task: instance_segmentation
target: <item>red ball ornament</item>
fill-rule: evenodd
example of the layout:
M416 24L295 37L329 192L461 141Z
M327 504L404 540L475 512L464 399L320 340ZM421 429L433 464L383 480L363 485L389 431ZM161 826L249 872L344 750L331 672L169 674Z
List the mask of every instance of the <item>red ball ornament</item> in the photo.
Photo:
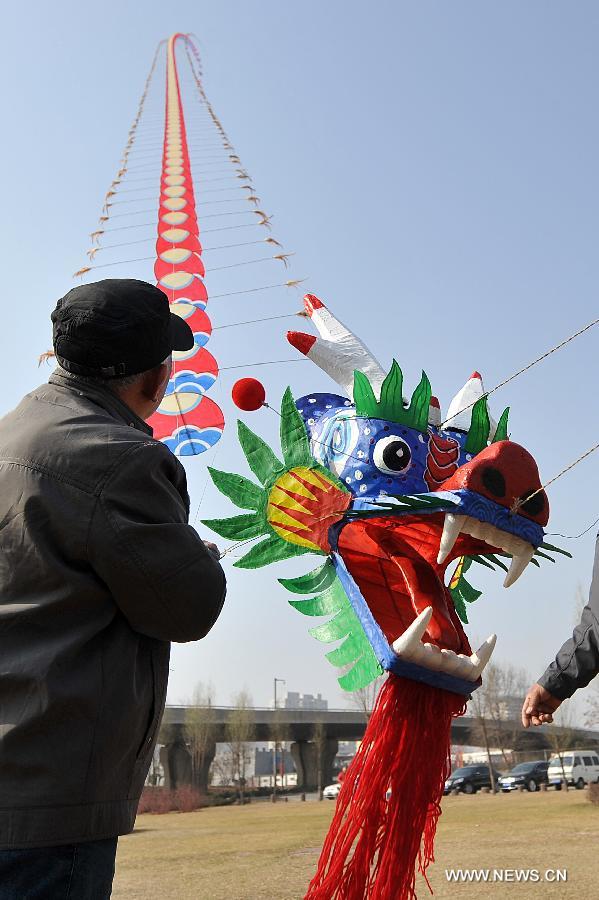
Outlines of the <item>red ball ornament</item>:
M264 404L266 397L265 389L261 382L253 378L242 378L235 383L232 389L232 397L233 401L238 408L245 411L254 411L260 408Z

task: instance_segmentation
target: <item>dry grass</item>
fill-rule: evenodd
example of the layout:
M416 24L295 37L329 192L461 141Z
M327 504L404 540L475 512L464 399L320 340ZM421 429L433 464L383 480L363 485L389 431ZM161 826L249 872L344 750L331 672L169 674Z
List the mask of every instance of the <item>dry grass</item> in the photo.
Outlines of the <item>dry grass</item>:
M264 900L300 900L316 865L319 849L332 814L332 802L281 803L254 803L244 807L211 808L189 813L174 813L161 816L141 815L135 833L120 839L113 900ZM437 864L431 868L431 881L436 898L475 898L532 897L596 900L599 896L599 809L588 802L585 793L572 791L565 793L460 796L446 798L437 839ZM447 884L445 868L505 869L568 869L568 881L564 884ZM418 895L423 898L430 895L423 883Z

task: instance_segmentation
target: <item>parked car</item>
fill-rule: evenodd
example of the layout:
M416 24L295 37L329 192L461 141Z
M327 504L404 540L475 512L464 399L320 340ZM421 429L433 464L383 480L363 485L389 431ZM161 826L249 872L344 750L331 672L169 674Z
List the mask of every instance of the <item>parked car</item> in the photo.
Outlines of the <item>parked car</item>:
M549 784L560 790L565 776L568 785L574 786L578 789L582 789L587 783L599 781L599 756L597 750L568 750L561 753L561 758L557 753L550 758L548 770L548 778Z
M491 780L489 772L489 767L485 765L472 765L460 768L454 771L450 776L445 783L444 795L455 789L466 794L472 794L483 787L491 787ZM494 770L494 777L497 782L501 775Z
M540 784L549 782L547 774L549 763L543 760L539 760L521 763L517 765L505 776L501 776L498 780L498 785L503 792L509 792L523 786L529 791L533 792L538 790Z
M325 787L323 791L323 798L328 799L336 800L338 796L341 789L341 783L335 783Z

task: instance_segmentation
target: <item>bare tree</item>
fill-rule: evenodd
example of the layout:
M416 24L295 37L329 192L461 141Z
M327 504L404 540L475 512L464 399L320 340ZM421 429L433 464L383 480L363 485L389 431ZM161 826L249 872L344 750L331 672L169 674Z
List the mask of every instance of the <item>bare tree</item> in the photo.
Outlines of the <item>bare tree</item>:
M226 732L231 761L232 779L238 785L239 799L243 805L245 797L246 773L251 757L250 743L254 740L255 736L254 712L252 706L252 699L247 691L243 690L233 697L233 707L227 723Z
M499 749L506 766L510 767L513 762L511 754L517 739L520 729L518 714L520 698L525 692L527 684L527 675L525 671L514 666L491 662L484 670L482 686L475 690L470 705L470 710L477 722L477 728L486 751L493 792L496 792L494 773L491 761L491 746Z
M205 684L198 682L194 689L190 706L187 710L184 728L184 738L190 752L192 765L192 781L194 786L203 793L207 792L209 780L208 769L214 755L215 739L214 690L212 683Z
M470 705L470 711L475 718L481 739L485 748L488 764L492 792L496 794L497 788L495 782L494 772L492 764L490 749L490 735L489 722L487 716L487 697L480 687L473 693Z
M588 691L585 698L586 706L584 717L584 723L587 728L595 728L599 723L599 680L595 679L588 687Z
M232 768L230 754L227 750L216 754L212 767L213 777L213 781L220 786L230 785L232 782L232 777L231 772Z
M350 694L350 701L354 707L360 711L366 722L368 722L380 690L387 677L387 672L375 678L367 687L357 689Z
M573 748L574 740L574 730L572 708L565 700L553 716L553 725L558 727L549 727L545 733L552 749L554 755L558 756L562 772L562 783L566 792L569 788L564 768L564 753Z
M506 767L514 763L511 755L521 729L519 713L521 703L520 698L525 694L528 683L528 675L524 669L508 664L491 664L487 666L483 675L483 684L480 689L485 697L486 713L491 725L493 743L500 751Z

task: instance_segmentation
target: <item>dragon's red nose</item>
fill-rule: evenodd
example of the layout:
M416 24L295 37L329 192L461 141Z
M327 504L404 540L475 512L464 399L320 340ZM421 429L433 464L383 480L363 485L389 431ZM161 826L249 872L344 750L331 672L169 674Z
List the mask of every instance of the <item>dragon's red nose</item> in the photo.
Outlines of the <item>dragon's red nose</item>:
M439 486L438 490L451 490L466 489L471 490L509 509L518 501L517 512L544 527L548 523L549 505L545 490L534 493L542 487L537 465L531 454L521 446L511 441L506 440L492 444L481 451L469 462L463 465L448 479Z

